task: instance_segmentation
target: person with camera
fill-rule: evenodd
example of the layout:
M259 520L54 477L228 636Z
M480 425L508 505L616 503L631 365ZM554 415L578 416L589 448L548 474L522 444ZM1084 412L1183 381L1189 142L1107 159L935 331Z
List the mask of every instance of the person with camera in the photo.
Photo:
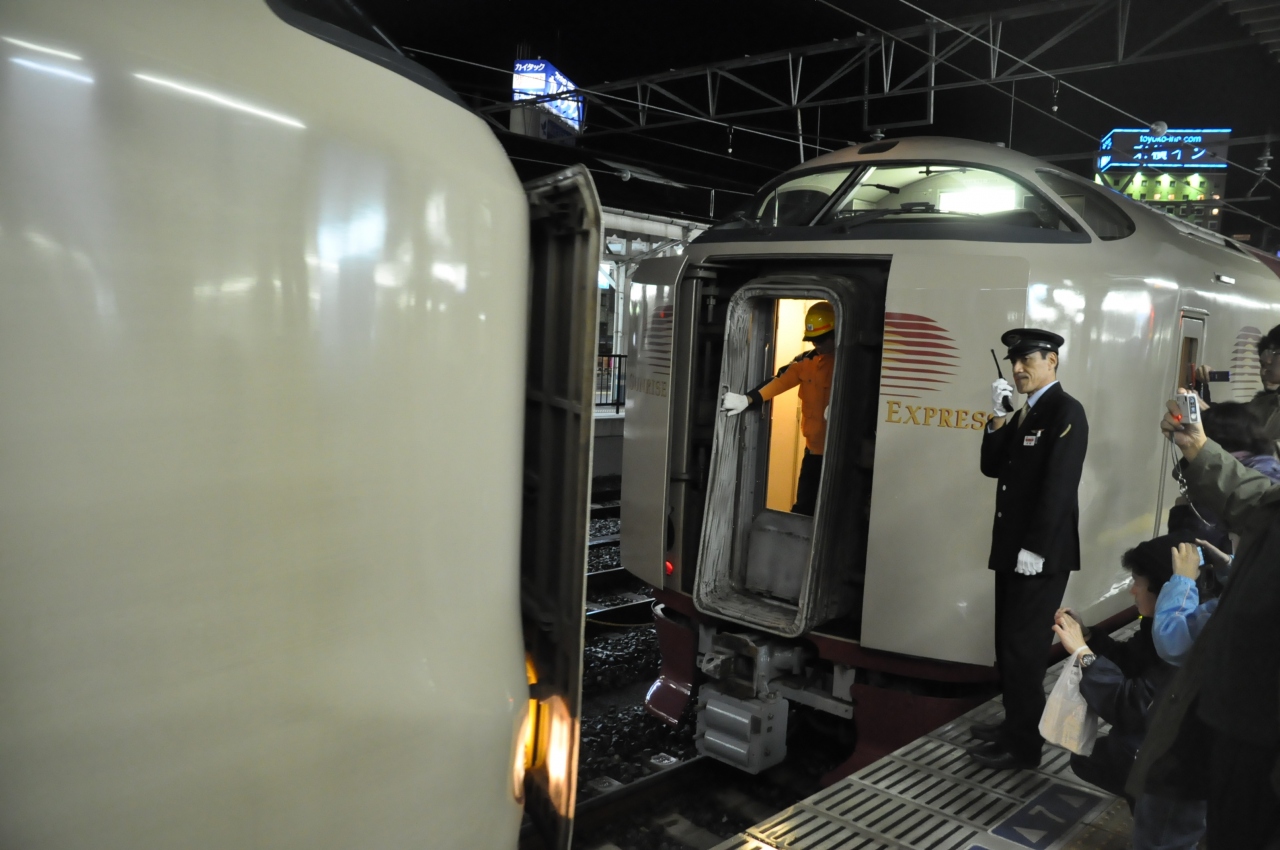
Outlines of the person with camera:
M1018 390L1028 398L1016 413L1009 402L1015 388L1002 378L993 383L994 412L982 441L980 465L983 475L997 479L996 506L988 566L995 574L995 647L1006 718L1000 725L974 725L970 732L980 743L969 750L972 758L985 767L997 769L1034 768L1040 764L1043 742L1038 726L1045 704L1043 682L1050 651L1049 635L1071 571L1080 569L1078 490L1088 443L1088 423L1082 405L1064 391L1056 376L1063 337L1041 329L1014 329L1001 336Z
M1072 754L1071 769L1081 779L1129 800L1134 822L1131 837L1133 850L1194 850L1205 832L1205 802L1174 800L1144 793L1135 797L1125 794L1125 781L1145 737L1154 699L1176 673L1175 667L1160 658L1155 646L1153 615L1158 594L1163 593L1179 561L1170 552L1197 552L1181 535L1170 534L1140 544L1122 555L1121 564L1132 576L1129 592L1142 619L1137 634L1123 642L1083 629L1079 616L1069 608L1058 611L1054 630L1066 651L1073 653L1082 648L1080 693L1090 708L1111 726L1111 733L1098 738L1090 755Z
M1261 473L1250 469L1205 435L1200 423L1188 415L1190 406L1170 400L1160 428L1184 456L1182 471L1191 503L1216 513L1226 528L1241 537L1232 576L1218 606L1153 710L1147 735L1125 788L1133 796L1146 793L1172 799L1207 800L1207 835L1209 847L1236 850L1261 850L1280 842L1280 623L1280 486Z

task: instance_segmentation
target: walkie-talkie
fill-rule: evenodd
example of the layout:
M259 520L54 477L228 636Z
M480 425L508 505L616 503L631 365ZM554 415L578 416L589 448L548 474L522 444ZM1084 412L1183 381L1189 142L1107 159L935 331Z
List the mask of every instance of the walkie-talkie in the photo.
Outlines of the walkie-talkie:
M1004 380L1001 368L999 364L999 360L993 349L990 350L997 369L998 377L1002 380ZM1002 401L1002 404L1006 412L1012 412L1014 408L1013 408L1010 397L1006 396Z

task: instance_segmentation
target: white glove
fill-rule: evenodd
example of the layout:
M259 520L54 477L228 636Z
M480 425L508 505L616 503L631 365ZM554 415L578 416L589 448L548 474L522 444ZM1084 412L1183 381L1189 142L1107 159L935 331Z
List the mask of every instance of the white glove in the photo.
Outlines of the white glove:
M745 395L730 392L726 392L722 402L722 410L726 412L731 416L737 415L744 411L749 406L749 398Z
M992 385L993 410L996 417L1004 417L1009 415L1012 411L1006 409L1003 403L1005 399L1011 399L1014 391L1013 387L1004 378L998 378Z
M1044 564L1044 558L1025 549L1020 549L1017 564L1014 572L1020 575L1031 576L1037 575L1042 571Z

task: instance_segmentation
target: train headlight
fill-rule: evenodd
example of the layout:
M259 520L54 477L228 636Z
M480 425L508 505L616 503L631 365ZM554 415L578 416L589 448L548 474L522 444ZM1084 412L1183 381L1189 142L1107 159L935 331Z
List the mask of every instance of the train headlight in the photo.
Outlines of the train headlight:
M533 724L530 711L527 706L523 710L515 742L514 751L512 780L513 784L513 793L517 803L523 805L524 801L524 785L528 759L530 755L530 745L529 740L533 731Z
M554 695L540 706L547 720L545 743L545 766L549 796L558 813L567 818L572 810L573 771L576 724L563 697L559 695Z

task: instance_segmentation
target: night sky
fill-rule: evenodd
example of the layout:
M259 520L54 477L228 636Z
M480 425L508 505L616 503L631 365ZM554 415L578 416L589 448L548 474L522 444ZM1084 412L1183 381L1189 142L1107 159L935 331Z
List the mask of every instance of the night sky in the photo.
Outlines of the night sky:
M453 58L408 52L477 108L510 101L511 67L516 57L546 58L582 88L664 71L849 38L874 26L891 29L922 24L926 16L900 0L794 0L786 3L755 0L610 4L601 2L425 4L411 0L361 0L363 11L397 44ZM716 218L722 218L773 175L801 163L794 110L746 117L733 123L781 136L775 139L736 129L730 154L727 128L702 122L642 132L615 132L622 122L589 104L584 133L569 147L497 131L522 177L531 178L579 160L592 168L605 205L706 220L710 215L709 188L718 188ZM1162 120L1172 127L1231 127L1234 137L1261 136L1275 129L1280 101L1280 65L1221 4L1149 50L1154 54L1243 42L1234 47L1156 62L1068 74L1061 79L1147 122ZM1096 151L1098 139L1113 127L1135 126L1132 117L1059 85L1057 121L1047 114L1054 100L1051 78L1018 81L1012 115L1009 82L937 93L933 125L886 131L886 136L941 135L1009 142L1013 148L1039 157ZM1117 14L1114 3L1087 26L1035 58L1038 68L1056 69L1115 59ZM805 156L869 139L860 102L804 110ZM1132 4L1125 50L1132 53L1204 7L1204 0L1139 0ZM1088 10L1067 0L1055 15L1005 24L1000 47L1023 57ZM909 0L914 5L952 21L968 14L1046 5L995 0ZM926 116L923 94L874 103L872 123L914 120ZM743 79L789 103L786 63L741 72ZM1280 248L1280 233L1228 212L1224 233L1251 233L1253 244ZM801 98L850 54L809 58L800 77ZM689 187L679 188L633 179L624 181L600 158L641 167ZM987 48L972 43L948 60L984 78L990 73ZM1255 195L1274 195L1277 200L1244 202L1241 207L1280 225L1280 189L1264 184ZM923 56L902 44L896 47L892 79L897 81L922 65ZM718 113L764 104L722 82ZM1244 197L1257 178L1234 167L1229 172L1228 197ZM705 81L670 90L703 110L708 106ZM1231 146L1229 158L1255 169L1262 144ZM863 73L859 69L831 87L828 94L861 94ZM1090 159L1060 160L1060 166L1091 175ZM963 72L940 66L938 83L965 80ZM943 27L940 47L958 37ZM654 94L652 104L682 109ZM499 73L452 59L505 69ZM872 87L881 85L878 63ZM1014 61L1000 57L1001 71ZM493 117L505 127L505 112Z

